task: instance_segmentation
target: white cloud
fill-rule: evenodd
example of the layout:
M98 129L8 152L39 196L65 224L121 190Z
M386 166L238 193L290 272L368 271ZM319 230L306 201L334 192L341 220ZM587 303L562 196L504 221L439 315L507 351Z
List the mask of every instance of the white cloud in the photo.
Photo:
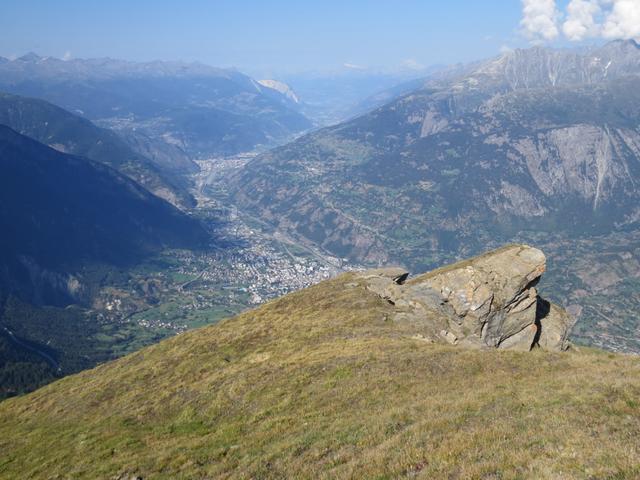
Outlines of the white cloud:
M534 42L547 41L555 39L559 34L558 24L560 17L560 13L556 5L555 0L522 0L523 8L523 17L520 24L523 30L524 34Z
M613 0L613 5L602 26L602 33L603 37L612 39L616 38L629 39L633 38L640 39L640 0Z
M589 38L624 39L640 39L640 0L570 0L567 5L566 11L560 12L556 0L522 0L523 10L521 24L523 33L534 43L555 40L560 34L559 26L561 23L561 32L569 41L579 41Z
M570 40L575 41L579 41L589 37L599 36L600 28L595 19L601 12L599 0L571 0L567 7L567 18L562 27L564 35Z
M66 51L63 56L62 59L62 60L67 61L71 59L72 57L71 53L70 51Z

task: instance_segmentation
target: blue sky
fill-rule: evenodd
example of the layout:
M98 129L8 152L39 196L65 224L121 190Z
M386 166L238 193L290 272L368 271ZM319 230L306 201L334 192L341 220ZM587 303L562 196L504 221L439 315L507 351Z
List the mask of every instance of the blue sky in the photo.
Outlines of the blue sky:
M527 46L530 40L522 32L523 1L517 0L394 0L342 1L242 0L125 1L63 0L0 0L0 55L13 56L33 51L42 55L85 57L107 56L135 60L169 59L196 60L219 66L233 66L251 73L265 70L286 72L330 69L346 63L355 65L393 68L402 64L411 65L447 64L474 60L498 54L501 48ZM553 0L529 0L529 3L547 3ZM560 10L565 9L567 1L556 3Z

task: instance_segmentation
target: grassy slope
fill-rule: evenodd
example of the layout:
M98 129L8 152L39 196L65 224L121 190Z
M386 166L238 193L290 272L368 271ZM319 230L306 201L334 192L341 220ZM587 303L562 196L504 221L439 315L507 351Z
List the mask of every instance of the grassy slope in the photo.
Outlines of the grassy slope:
M114 478L124 473L153 478L636 478L640 476L640 360L589 350L564 354L467 351L413 340L405 327L386 320L390 306L377 297L349 284L353 276L349 275L288 296L224 322L175 337L118 360L56 382L26 396L0 403L0 478Z

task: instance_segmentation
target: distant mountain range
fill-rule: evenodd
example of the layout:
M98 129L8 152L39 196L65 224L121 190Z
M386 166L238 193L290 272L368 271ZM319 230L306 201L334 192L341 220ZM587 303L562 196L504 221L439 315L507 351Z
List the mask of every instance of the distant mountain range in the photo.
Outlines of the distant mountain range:
M444 69L441 65L416 70L412 69L389 72L365 68L359 69L352 66L341 68L331 72L311 72L283 75L277 78L294 92L299 101L298 109L319 125L332 125L366 112L391 100L399 93L404 93L403 85L411 84L415 90L427 78Z
M168 145L179 148L192 157L232 154L272 145L310 127L311 122L291 106L291 101L276 90L262 86L251 78L236 71L215 68L196 63L160 62L137 63L110 59L75 59L67 61L31 53L13 60L0 62L0 91L43 99L98 123L130 135L134 132L155 139L161 139Z
M617 41L584 53L536 48L509 52L499 57L434 76L414 90L356 119L312 133L255 159L230 181L236 202L294 236L354 262L372 264L400 262L418 271L431 267L445 260L477 252L489 245L518 238L545 244L556 255L559 239L568 235L592 237L638 228L640 217L640 80L640 48L634 41ZM575 266L568 265L576 292L591 289L578 275ZM579 294L574 299L578 313L586 301ZM624 334L632 339L639 322ZM567 282L556 270L550 277ZM589 254L596 264L598 250ZM637 341L628 348L640 348Z

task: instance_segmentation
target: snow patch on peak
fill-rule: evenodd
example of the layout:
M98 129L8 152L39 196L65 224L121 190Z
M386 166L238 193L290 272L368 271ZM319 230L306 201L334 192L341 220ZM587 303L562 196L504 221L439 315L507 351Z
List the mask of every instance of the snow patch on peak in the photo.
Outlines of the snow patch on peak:
M267 79L259 80L258 79L258 83L264 87L277 91L298 105L300 102L299 98L296 93L292 90L290 86L283 82L277 80Z

